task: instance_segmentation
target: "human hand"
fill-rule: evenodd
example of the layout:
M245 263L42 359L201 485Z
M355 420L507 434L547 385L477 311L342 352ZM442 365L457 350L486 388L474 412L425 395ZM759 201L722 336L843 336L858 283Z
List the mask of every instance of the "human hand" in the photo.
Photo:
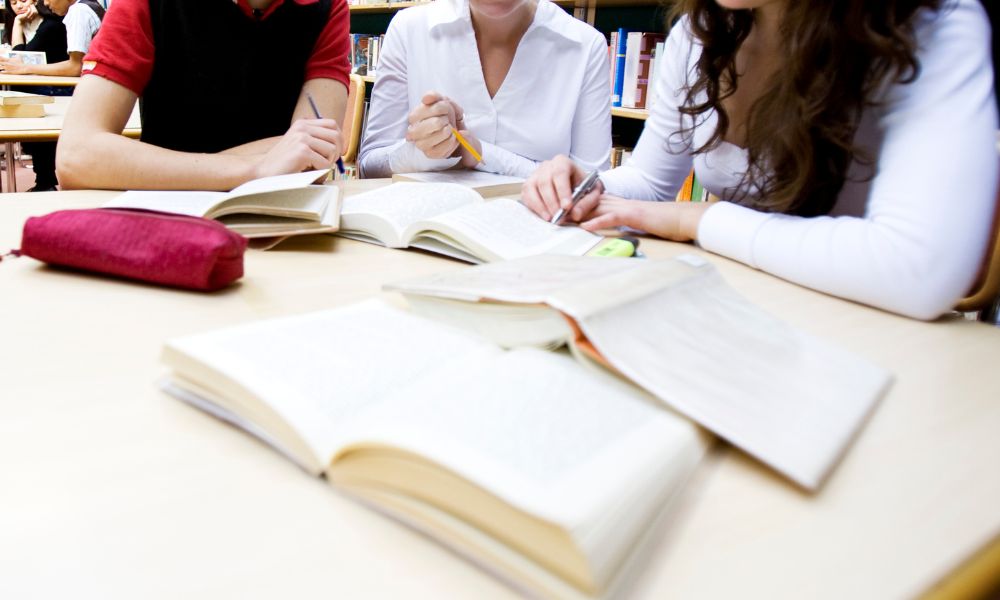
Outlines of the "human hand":
M452 132L452 128L458 129L460 117L463 113L458 105L442 95L432 91L425 94L421 102L410 113L408 117L409 124L406 135L406 140L411 142L429 158L436 159L452 157L459 145Z
M595 208L587 215L588 219L580 225L590 231L624 226L644 231L665 239L683 242L697 239L698 226L702 217L711 204L703 202L665 202L626 200L610 195L603 195Z
M35 5L31 3L22 13L16 13L15 20L19 21L24 24L27 24L32 22L40 16Z
M30 65L26 65L18 58L0 58L0 72L7 74L31 74Z
M336 121L332 119L299 119L293 123L284 136L267 152L263 156L259 156L253 171L253 178L300 172L307 170L329 168L342 154L345 146L342 133Z
M604 189L599 179L593 189L571 209L573 189L586 178L587 173L566 156L560 155L551 160L543 162L529 178L522 189L522 202L538 215L546 220L550 220L555 213L561 208L568 211L561 220L568 222L579 222L596 206Z

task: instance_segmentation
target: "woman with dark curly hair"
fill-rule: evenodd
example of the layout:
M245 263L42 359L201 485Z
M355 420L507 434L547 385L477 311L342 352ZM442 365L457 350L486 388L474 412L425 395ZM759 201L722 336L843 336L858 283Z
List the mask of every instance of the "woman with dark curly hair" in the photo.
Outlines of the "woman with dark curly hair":
M811 288L917 318L932 319L946 311L967 292L978 271L989 237L998 173L996 141L997 120L990 52L990 28L982 6L974 0L679 0L676 10L681 17L669 36L656 81L658 98L629 163L600 175L600 184L568 216L591 230L624 225L677 241L696 240L702 247ZM544 218L569 205L570 189L586 174L564 156L543 164L526 185L522 201ZM642 202L672 199L692 167L705 188L722 201L710 203Z

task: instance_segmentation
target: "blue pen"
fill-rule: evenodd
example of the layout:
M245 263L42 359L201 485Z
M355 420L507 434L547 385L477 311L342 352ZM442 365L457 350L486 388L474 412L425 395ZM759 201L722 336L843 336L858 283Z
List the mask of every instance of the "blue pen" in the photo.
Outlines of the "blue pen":
M314 114L317 119L321 119L322 117L310 93L306 91L306 96ZM338 157L336 161L336 165L339 173L342 175L345 173L345 168L341 157Z

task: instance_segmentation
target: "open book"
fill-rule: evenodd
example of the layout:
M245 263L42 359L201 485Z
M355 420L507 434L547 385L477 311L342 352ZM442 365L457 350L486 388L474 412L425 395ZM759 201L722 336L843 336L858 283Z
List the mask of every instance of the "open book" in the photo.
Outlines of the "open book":
M348 197L344 201L339 235L376 243L394 248L415 247L475 263L490 262L540 254L584 255L604 239L577 227L551 225L512 198L499 198L487 201L474 191L459 184L400 182L369 192Z
M324 475L334 485L465 554L524 591L544 597L596 596L614 593L631 580L643 557L642 544L655 534L660 519L705 452L711 440L688 421L655 405L646 393L602 371L589 370L567 355L528 348L508 352L479 336L407 313L376 300L350 307L253 323L168 341L162 357L172 371L165 391L244 429L278 449L312 475Z
M336 231L339 223L340 196L337 187L311 184L324 180L330 171L327 169L267 177L249 181L228 192L194 191L127 191L102 206L103 207L144 209L203 217L218 220L234 231L249 238L271 238Z
M472 189L485 198L501 196L520 196L521 190L525 180L522 178L467 169L448 169L450 170L393 174L392 181L403 181L431 183L455 183Z
M795 329L751 304L729 287L709 262L697 256L687 255L671 260L598 259L583 257L542 256L438 274L387 286L404 294L416 312L480 333L506 347L527 346L555 347L567 342L580 359L601 363L651 393L664 403L737 446L809 490L817 489L837 462L892 379L889 373L856 355Z

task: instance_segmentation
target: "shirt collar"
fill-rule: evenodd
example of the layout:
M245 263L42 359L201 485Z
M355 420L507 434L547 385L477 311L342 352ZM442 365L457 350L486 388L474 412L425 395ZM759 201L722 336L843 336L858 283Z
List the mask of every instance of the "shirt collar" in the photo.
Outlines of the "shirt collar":
M565 21L561 22L560 16L570 16L558 14L564 13L563 9L548 0L538 0L538 4L533 21L528 30L539 28L544 29L577 44L583 42L576 27L566 27ZM435 0L430 7L431 13L428 24L431 29L443 25L454 23L471 21L468 0Z

